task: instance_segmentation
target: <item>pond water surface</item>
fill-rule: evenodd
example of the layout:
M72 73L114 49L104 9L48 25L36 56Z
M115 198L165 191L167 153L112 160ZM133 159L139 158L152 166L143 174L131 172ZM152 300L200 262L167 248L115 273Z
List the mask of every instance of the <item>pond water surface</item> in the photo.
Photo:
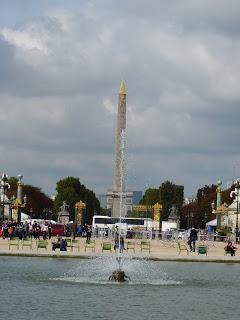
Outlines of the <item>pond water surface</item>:
M108 320L122 319L126 320L133 319L139 320L144 319L166 319L197 320L202 318L213 319L223 319L228 318L234 320L240 318L240 265L236 264L198 263L138 261L126 261L126 272L130 277L131 281L122 284L109 282L108 277L114 267L111 258L104 257L100 259L89 260L67 259L8 257L0 257L0 265L1 277L0 286L1 290L0 311L0 318L16 320L27 319L41 320L46 319L62 320L93 319L103 319Z

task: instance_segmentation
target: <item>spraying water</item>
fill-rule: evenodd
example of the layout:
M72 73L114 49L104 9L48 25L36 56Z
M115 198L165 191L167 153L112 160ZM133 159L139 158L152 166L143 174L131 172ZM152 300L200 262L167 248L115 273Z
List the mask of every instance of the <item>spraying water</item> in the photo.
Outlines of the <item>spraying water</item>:
M126 134L125 130L121 130L121 151L120 172L120 188L119 197L120 201L119 220L118 243L118 254L116 258L118 265L118 275L121 279L125 277L123 273L120 277L121 269L121 268L123 260L123 231L121 228L122 224L122 220L124 204L123 200L125 196L125 152L126 138ZM114 277L115 279L116 277L116 273Z

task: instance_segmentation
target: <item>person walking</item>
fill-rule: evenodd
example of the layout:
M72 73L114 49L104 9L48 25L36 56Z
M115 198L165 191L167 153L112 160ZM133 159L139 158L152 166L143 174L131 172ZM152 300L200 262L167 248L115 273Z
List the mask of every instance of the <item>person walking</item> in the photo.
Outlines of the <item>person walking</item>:
M195 244L198 238L198 232L193 226L190 233L190 237L188 242L190 249L190 251L195 252Z

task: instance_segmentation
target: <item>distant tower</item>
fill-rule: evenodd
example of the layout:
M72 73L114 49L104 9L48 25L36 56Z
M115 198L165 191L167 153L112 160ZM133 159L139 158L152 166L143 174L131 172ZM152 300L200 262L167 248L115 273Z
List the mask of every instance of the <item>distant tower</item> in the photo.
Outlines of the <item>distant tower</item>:
M115 142L115 163L114 174L113 189L107 191L107 208L111 210L113 217L119 217L121 209L121 215L125 216L127 212L132 210L132 196L133 196L132 192L126 192L125 187L125 182L122 178L122 170L125 170L122 157L123 157L122 152L122 133L126 128L126 87L124 81L122 80L120 87L118 101L118 107L117 122ZM120 206L119 192L124 192L124 197L122 203L122 209Z

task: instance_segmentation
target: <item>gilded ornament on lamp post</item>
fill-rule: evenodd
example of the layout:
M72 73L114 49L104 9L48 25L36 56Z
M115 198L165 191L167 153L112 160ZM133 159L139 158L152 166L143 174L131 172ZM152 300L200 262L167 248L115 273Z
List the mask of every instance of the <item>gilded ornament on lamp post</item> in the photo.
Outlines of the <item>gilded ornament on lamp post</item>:
M154 229L161 229L160 223L161 219L161 215L162 205L158 203L157 202L154 206L153 204L153 215L154 225Z
M217 229L220 229L221 227L221 208L222 202L221 204L222 198L221 200L222 188L222 182L219 180L217 183L216 194L217 192L217 196L216 213L217 225Z
M80 200L80 201L75 204L75 221L74 221L77 225L81 225L83 221L84 211L85 213L86 208L86 204Z
M240 179L237 179L234 184L235 184L235 190L230 192L230 197L236 197L237 206L236 219L235 231L236 237L236 241L238 241L239 231L238 223L239 207L239 197L240 183Z

